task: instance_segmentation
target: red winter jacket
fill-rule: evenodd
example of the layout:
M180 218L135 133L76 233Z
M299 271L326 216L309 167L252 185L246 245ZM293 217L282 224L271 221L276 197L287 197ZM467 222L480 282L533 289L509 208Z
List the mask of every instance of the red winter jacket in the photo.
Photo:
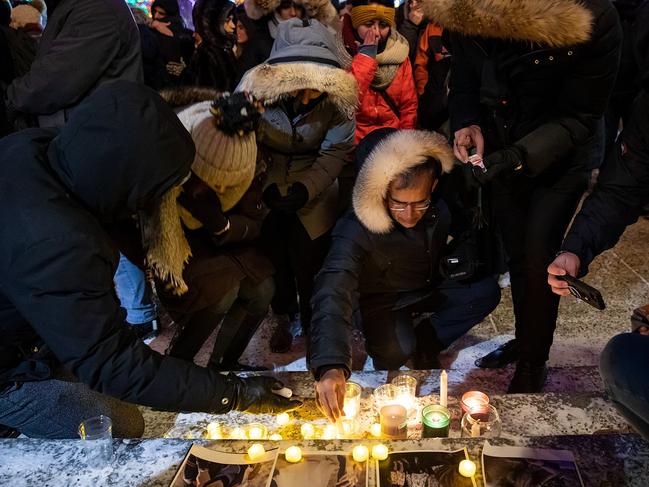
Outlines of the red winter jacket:
M357 143L366 135L376 129L386 127L401 129L416 129L417 115L417 95L413 78L411 64L407 57L398 69L394 79L386 91L389 96L399 108L400 116L398 117L378 91L370 87L379 63L373 58L364 54L358 54L353 57L351 70L358 83L359 93L359 107L356 114L356 129L355 142Z

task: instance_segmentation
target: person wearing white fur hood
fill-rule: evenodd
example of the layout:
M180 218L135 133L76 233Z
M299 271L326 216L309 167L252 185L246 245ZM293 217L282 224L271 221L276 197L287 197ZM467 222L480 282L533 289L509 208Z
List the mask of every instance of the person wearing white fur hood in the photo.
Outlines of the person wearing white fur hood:
M491 195L494 223L501 231L511 277L516 338L476 362L479 367L494 368L517 362L516 370L508 390L511 394L541 392L547 376L547 362L558 315L559 299L546 284L546 268L560 249L561 241L589 181L592 169L599 167L603 159L604 129L603 116L615 82L620 57L622 36L617 12L609 0L477 0L470 2L459 0L422 0L422 7L427 16L448 33L451 68L449 87L450 124L457 158L468 164L472 148L483 161L483 166L472 167L476 180Z
M324 25L316 20L291 19L281 24L269 60L246 73L236 90L250 93L266 104L257 132L258 149L269 166L268 180L264 192L264 201L270 210L263 229L264 246L275 266L276 292L272 307L280 321L271 341L271 350L282 353L290 349L292 342L288 316L297 306L296 293L299 297L300 318L303 330L308 330L311 312L309 305L314 277L321 265L328 249L328 235L336 220L338 204L337 178L353 145L355 127L354 114L357 103L357 86L353 76L344 70L334 34Z
M453 153L443 136L432 132L383 128L370 133L359 144L356 154L360 169L353 193L353 207L334 228L332 247L315 282L309 353L309 363L316 380L316 396L320 406L330 420L334 421L342 412L345 383L351 372L351 338L354 309L359 308L367 351L376 369L397 370L411 359L415 369L440 368L437 354L483 320L500 302L500 290L492 276L481 277L444 264L456 262L445 258L462 243L462 224L439 195L438 184L444 173L450 172L454 163ZM430 318L419 319L420 313L432 313Z

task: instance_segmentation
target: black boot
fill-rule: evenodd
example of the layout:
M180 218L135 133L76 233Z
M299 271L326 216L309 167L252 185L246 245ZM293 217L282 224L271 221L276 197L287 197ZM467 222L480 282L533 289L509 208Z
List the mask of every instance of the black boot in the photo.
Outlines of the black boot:
M475 361L475 366L482 368L502 368L517 361L519 356L519 345L516 338L505 343L493 351Z
M418 370L422 370L441 369L442 367L439 361L439 354L445 347L439 340L435 331L429 319L426 319L415 327L416 343L415 351L412 357L413 367Z
M235 303L224 319L222 327L217 336L212 354L209 361L209 366L224 371L261 371L268 370L268 368L241 364L239 360L259 327L265 316L259 316L251 315L241 308L235 309Z
M536 393L541 392L545 384L547 377L547 368L545 364L541 365L534 365L528 362L523 361L519 361L516 366L516 370L508 389L508 393Z
M276 327L270 339L270 350L275 353L285 353L290 351L292 346L293 338L290 328L290 323L288 315L278 315L277 320Z
M192 361L204 343L221 321L224 315L215 313L208 309L204 309L194 313L192 315L183 326L179 326L167 350L168 355L190 361Z

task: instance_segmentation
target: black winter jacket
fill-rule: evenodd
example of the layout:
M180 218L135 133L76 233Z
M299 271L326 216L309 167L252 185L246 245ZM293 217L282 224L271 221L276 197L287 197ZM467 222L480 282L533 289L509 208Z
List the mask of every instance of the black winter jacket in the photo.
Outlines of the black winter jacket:
M310 365L314 375L321 366L340 365L351 371L351 332L353 328L352 317L356 294L361 302L366 298L379 295L390 295L396 298L395 309L402 308L427 298L435 293L435 287L441 280L439 272L439 261L449 235L451 224L451 214L443 200L436 200L414 229L405 229L398 225L386 235L368 232L351 209L337 224L332 233L332 247L315 281L312 303L313 313L311 329Z
M72 108L105 82L118 79L141 82L143 78L139 36L137 27L129 9L123 0L62 0L50 18L39 44L37 55L29 73L13 82L7 90L7 99L12 109L34 115L45 115Z
M602 168L595 190L585 201L564 241L562 249L577 254L581 260L581 275L586 274L589 265L596 256L615 245L627 226L636 222L643 207L649 203L649 92L643 90L634 102L631 116L614 150L610 152Z
M581 3L592 12L594 23L590 40L584 44L554 48L544 48L527 42L464 36L457 32L450 33L450 48L452 55L449 102L452 133L473 123L482 127L487 145L486 153L513 144L520 146L527 154L527 162L534 167L537 163L541 169L565 159L573 153L575 147L584 143L593 135L607 105L615 80L620 55L621 29L616 10L608 0L587 0ZM581 161L585 166L591 161Z
M0 212L0 356L31 348L37 339L45 343L60 362L80 380L95 390L135 403L171 410L224 412L232 407L234 392L219 373L175 358L162 356L143 344L125 323L125 316L114 291L113 278L120 256L104 229L104 224L129 215L151 204L188 174L194 155L192 140L170 108L150 89L127 82L114 82L98 90L80 105L62 130L29 129L0 140L0 193L3 199ZM0 374L17 365L4 363Z

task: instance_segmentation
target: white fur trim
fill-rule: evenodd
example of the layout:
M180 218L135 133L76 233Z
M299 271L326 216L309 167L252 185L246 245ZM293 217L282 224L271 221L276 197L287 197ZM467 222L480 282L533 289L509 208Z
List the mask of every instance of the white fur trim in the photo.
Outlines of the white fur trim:
M400 174L407 170L420 164L428 157L432 157L440 161L444 173L450 172L454 164L454 158L452 150L444 137L438 133L419 130L400 130L389 135L384 139L372 150L359 173L353 191L353 208L360 222L370 231L374 233L383 234L390 232L393 227L393 222L386 207L385 201L390 183Z

